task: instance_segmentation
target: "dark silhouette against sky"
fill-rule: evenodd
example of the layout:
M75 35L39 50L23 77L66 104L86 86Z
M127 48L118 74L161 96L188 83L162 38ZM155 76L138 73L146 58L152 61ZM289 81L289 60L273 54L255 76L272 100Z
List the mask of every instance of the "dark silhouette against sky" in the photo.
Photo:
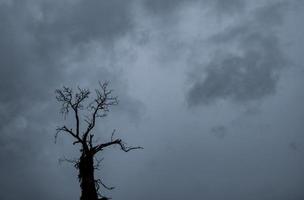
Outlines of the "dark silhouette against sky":
M68 159L62 160L73 164L76 169L77 169L81 192L80 200L105 200L110 198L103 195L103 189L111 190L115 187L109 187L103 182L101 178L96 178L95 174L102 166L102 159L98 159L98 154L100 154L107 148L115 146L119 146L122 151L127 152L138 149L142 149L142 147L129 147L120 139L115 138L115 128L112 132L110 140L101 142L95 140L97 133L93 133L99 118L106 118L112 106L118 105L118 98L112 94L113 90L109 89L108 82L103 83L99 82L99 88L95 89L95 97L91 98L91 102L88 102L91 94L90 90L78 87L76 91L71 88L65 87L56 90L56 99L61 105L61 114L63 114L65 118L70 114L74 120L74 126L70 127L66 125L59 126L55 135L56 142L59 134L69 135L72 145L77 145L80 152L79 158L74 160Z
M71 164L64 162L58 163L58 159L78 159L79 150L71 147L71 138L62 136L54 143L55 128L64 121L58 112L58 104L53 90L65 86L73 88L77 87L95 89L98 81L109 80L115 94L119 96L120 103L111 110L111 114L96 124L95 131L99 133L96 137L99 141L107 141L111 132L116 129L115 137L132 144L142 146L146 149L125 154L117 148L105 149L101 157L103 165L96 175L109 185L114 185L116 189L103 194L114 199L177 200L185 199L230 200L304 200L304 126L303 57L304 45L303 34L304 3L300 0L111 0L60 0L0 0L0 132L0 200L35 199L54 200L79 199L78 173ZM66 125L73 125L72 118L66 118Z

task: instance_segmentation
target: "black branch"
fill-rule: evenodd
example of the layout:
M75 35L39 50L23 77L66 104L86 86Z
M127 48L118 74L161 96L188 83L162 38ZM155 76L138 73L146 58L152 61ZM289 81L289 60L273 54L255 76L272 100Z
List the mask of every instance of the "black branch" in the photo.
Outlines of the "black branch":
M66 133L74 138L76 140L73 142L73 146L74 145L78 143L83 143L83 142L79 136L78 134L77 136L77 134L73 132L73 130L66 127L67 126L63 126L61 127L57 127L55 135L55 143L56 143L59 133Z
M92 141L90 138L88 141L88 136L91 131L92 131L96 124L96 119L101 117L105 117L109 111L109 108L114 105L118 105L118 99L116 96L112 96L112 90L107 89L109 83L108 82L102 83L99 82L100 89L96 89L95 91L96 95L95 99L89 104L88 108L91 112L90 114L91 118L87 116L86 121L88 125L85 132L82 137L83 141L87 142L88 145L92 146Z
M61 105L60 111L64 116L65 120L71 111L74 119L74 125L72 129L65 125L57 127L55 137L55 143L59 134L64 134L70 136L73 141L73 145L78 144L80 145L80 150L81 154L79 158L70 160L65 158L61 160L74 164L74 167L78 170L79 174L78 176L81 190L81 200L88 200L111 199L101 195L100 190L101 186L106 189L111 190L115 187L110 187L105 184L99 179L94 179L94 171L99 169L102 159L100 160L96 159L96 154L106 148L112 146L119 146L122 151L127 152L138 149L144 149L139 146L134 147L126 145L121 139L114 139L115 130L113 131L109 142L107 142L96 144L94 129L96 127L97 119L100 118L106 117L111 107L118 104L118 97L112 95L113 91L114 90L108 89L109 82L105 82L103 83L99 82L99 88L95 90L95 97L90 98L91 93L89 89L83 89L78 86L75 91L68 87L63 87L55 91L57 100Z
M94 147L93 150L94 154L95 154L107 147L112 146L118 145L122 151L127 152L131 151L132 150L139 149L143 149L143 147L137 146L136 147L128 146L120 139L115 139L115 140L105 143L100 144Z

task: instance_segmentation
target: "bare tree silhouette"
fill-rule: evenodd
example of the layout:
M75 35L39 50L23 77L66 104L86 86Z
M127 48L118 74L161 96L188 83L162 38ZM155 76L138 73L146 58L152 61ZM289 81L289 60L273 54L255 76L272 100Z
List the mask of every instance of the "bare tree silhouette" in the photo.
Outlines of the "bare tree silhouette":
M105 200L110 198L101 195L100 188L102 187L109 190L113 190L113 187L109 187L104 184L101 179L95 179L94 174L95 169L98 169L100 162L96 158L97 153L102 152L105 148L116 145L119 146L122 151L127 152L137 149L142 149L142 147L129 147L120 139L115 139L114 136L115 130L112 132L110 141L103 143L98 143L93 140L94 136L93 130L95 127L97 118L101 118L106 117L110 107L118 104L118 100L116 96L112 96L112 90L108 90L108 82L103 83L99 82L99 88L95 90L95 97L85 106L84 104L86 100L90 100L90 90L78 87L75 93L70 87L65 87L56 90L56 98L59 103L61 103L61 112L66 118L69 113L72 112L75 123L74 127L72 128L65 125L58 127L55 136L55 142L60 133L69 135L73 140L73 145L79 145L81 154L79 158L75 160L63 159L66 161L73 163L79 173L78 177L80 182L81 194L80 200ZM83 122L86 125L82 125Z

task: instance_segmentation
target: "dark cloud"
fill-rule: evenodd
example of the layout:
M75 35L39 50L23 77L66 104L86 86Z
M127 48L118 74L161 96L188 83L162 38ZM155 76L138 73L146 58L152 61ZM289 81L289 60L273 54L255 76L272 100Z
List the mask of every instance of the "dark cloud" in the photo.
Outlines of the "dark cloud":
M299 147L297 143L295 142L290 142L288 146L291 150L295 151L299 151Z
M0 64L0 75L1 80L0 89L7 92L1 94L0 101L3 109L6 114L16 114L29 106L39 102L48 101L49 95L53 92L54 88L60 86L65 83L74 83L79 84L82 80L86 80L89 75L93 85L99 80L107 79L113 80L114 75L103 65L97 68L89 63L83 62L87 57L89 49L85 45L89 45L91 41L99 42L108 47L108 51L111 51L110 43L113 45L114 39L124 34L132 28L129 11L131 11L125 1L100 1L94 0L89 2L81 1L72 2L68 1L55 2L51 1L31 1L27 2L19 1L14 1L0 5L0 21L1 25L0 46L1 59ZM66 57L70 56L74 51L78 54L69 59L72 62L76 60L88 66L80 66L77 74L70 70L72 64L65 61ZM104 59L111 59L106 54ZM94 68L98 70L93 72L90 68ZM116 85L123 84L122 81ZM115 67L113 63L110 67Z
M228 131L226 127L221 125L219 126L215 126L211 128L211 133L216 137L219 139L223 139L227 134Z
M48 173L54 173L58 180L66 181L68 176L60 178L60 174L51 170L58 169L57 160L62 154L50 149L59 148L53 146L53 138L55 126L58 118L54 95L55 88L65 85L73 87L77 86L96 87L99 81L110 80L112 87L116 89L118 95L122 95L122 105L115 110L119 113L124 113L128 116L138 115L138 107L133 99L127 95L125 80L118 73L114 73L116 64L112 61L113 47L116 39L121 37L132 29L130 2L124 1L103 1L95 0L87 2L83 1L16 1L0 3L0 88L2 92L0 96L0 145L0 158L5 160L0 166L0 172L11 171L11 174L1 173L2 179L0 183L3 188L0 193L6 199L72 199L77 197L77 191L60 194L61 188L54 186L57 191L50 190L48 185L44 183L55 181ZM91 63L89 52L91 43L101 44L107 53L103 54L105 62L96 67L96 63ZM74 187L66 187L67 191L78 189ZM75 67L75 62L84 64ZM43 154L51 154L50 158ZM34 174L37 179L33 179Z
M246 49L240 56L236 55L216 55L213 61L207 67L206 72L207 74L205 79L195 82L194 86L190 89L188 100L191 105L196 105L204 102L205 104L213 102L219 99L231 99L238 102L245 102L253 100L258 100L275 92L278 78L278 70L285 66L285 61L278 47L276 38L270 37L262 37L259 35L251 35L247 44L249 48L255 45L256 49Z
M88 2L84 1L79 1L73 2L65 1L57 3L50 1L46 3L42 3L42 9L44 12L45 21L38 27L41 31L44 38L54 40L62 38L71 42L71 44L77 44L97 39L103 40L107 42L112 40L124 34L133 27L131 17L132 10L131 8L132 2L129 2L120 0L106 1L93 0Z
M239 0L225 0L227 1L219 0L167 0L145 0L144 3L145 8L153 14L162 15L167 15L171 14L182 7L184 5L190 4L193 3L197 3L201 5L202 7L206 8L210 8L218 14L221 13L219 14L227 13L232 14L245 8L245 1Z
M211 1L214 5L214 6L219 13L224 14L222 13L234 14L238 13L244 9L246 5L246 1L238 0L228 0L224 1L220 0L215 0L217 1Z
M17 92L26 89L32 94L40 90L39 86L41 81L45 82L44 86L56 82L66 75L66 71L69 66L62 66L62 61L67 55L83 45L92 41L101 41L105 45L124 34L133 27L132 26L129 5L123 1L102 1L94 0L89 2L81 1L64 1L55 3L51 1L34 1L35 5L28 2L16 1L8 5L4 4L0 7L1 11L0 18L2 31L0 40L2 57L1 62L2 87L5 88L10 87L9 93L1 96L2 100L9 99L18 99L9 97L10 93L18 93L18 96L26 93L19 93ZM78 54L79 59L87 57L85 52L80 52L84 54Z
M117 136L123 139L130 145L142 145L144 150L125 154L114 148L99 155L105 158L100 171L96 172L108 184L117 188L107 194L115 199L207 199L211 200L232 199L266 200L271 199L303 199L303 160L300 152L303 145L303 115L302 74L290 75L289 79L284 77L280 95L276 95L272 102L264 102L263 113L249 110L255 114L239 116L240 107L224 103L208 107L208 103L222 99L243 102L261 99L278 91L278 80L282 79L281 70L286 64L279 34L285 34L288 39L290 33L279 30L284 23L285 3L270 3L253 11L258 3L238 0L191 0L145 1L105 0L64 0L60 1L44 0L0 0L0 123L0 200L33 199L79 199L79 188L76 170L68 163L58 164L58 159L64 157L73 158L78 156L78 150L71 145L68 137L61 136L54 145L54 131L57 125L73 122L68 118L64 122L54 97L54 89L66 85L74 88L78 85L94 89L100 80L108 80L120 102L97 126L96 133L100 140L109 139L113 128L117 129ZM189 110L184 104L186 71L194 69L185 64L191 52L202 63L209 63L197 71L188 100L191 105L205 104L205 110ZM298 33L298 28L289 21L290 29ZM300 24L299 9L293 18ZM201 58L202 53L215 55ZM166 58L161 60L156 53ZM296 145L287 143L295 140Z
M145 8L149 11L154 14L169 14L174 11L175 11L175 9L179 8L180 5L188 1L184 0L168 0L164 1L160 0L145 0L144 3Z
M190 90L187 98L190 105L206 104L214 102L219 99L229 99L238 102L246 102L254 100L258 100L275 93L279 72L287 63L285 56L281 48L279 38L273 29L276 22L281 21L283 13L279 14L283 6L279 5L264 7L258 10L253 20L245 20L240 24L225 30L225 32L212 37L212 42L221 46L225 46L227 50L218 51L206 67L204 75L193 81L193 85ZM235 52L231 51L234 47L236 47ZM273 15L281 16L274 18ZM269 12L274 14L269 14Z

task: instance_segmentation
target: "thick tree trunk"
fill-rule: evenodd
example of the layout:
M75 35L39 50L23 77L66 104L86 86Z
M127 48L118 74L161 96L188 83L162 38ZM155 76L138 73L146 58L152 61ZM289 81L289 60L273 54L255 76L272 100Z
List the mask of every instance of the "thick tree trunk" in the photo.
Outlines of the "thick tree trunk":
M94 165L93 156L91 153L87 153L83 152L80 158L79 165L79 178L81 190L81 195L80 200L98 200L98 196L97 192L96 187L94 176Z

